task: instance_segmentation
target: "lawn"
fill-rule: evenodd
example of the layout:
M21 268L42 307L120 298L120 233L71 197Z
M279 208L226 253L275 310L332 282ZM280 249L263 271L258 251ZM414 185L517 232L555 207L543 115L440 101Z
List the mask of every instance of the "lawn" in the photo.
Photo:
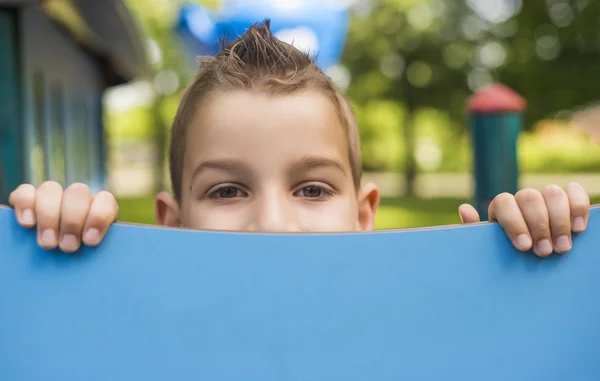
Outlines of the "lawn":
M376 229L406 228L444 225L460 223L457 210L460 204L467 200L447 198L423 199L419 198L398 197L382 199L381 206L376 215ZM120 208L119 222L132 222L146 224L154 224L154 200L150 197L143 197L139 198L119 198ZM592 199L592 203L600 203L600 195Z

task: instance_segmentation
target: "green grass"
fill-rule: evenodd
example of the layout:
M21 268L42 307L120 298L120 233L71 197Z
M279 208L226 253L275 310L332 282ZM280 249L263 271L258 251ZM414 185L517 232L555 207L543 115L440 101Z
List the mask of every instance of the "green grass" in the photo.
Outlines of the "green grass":
M403 197L383 198L376 216L376 229L389 229L436 226L460 223L458 212L458 207L467 200L455 198L440 198L428 199ZM155 224L154 209L154 197L138 197L134 198L119 198L120 212L119 221L146 224ZM600 203L600 195L592 198L592 204Z
M153 196L149 196L145 197L118 198L119 208L119 215L118 220L121 222L127 222L145 224L156 224L154 198Z
M388 229L422 227L455 224L461 223L458 213L458 207L467 200L455 198L443 198L427 199L412 197L398 197L394 198L385 198L381 200L380 207L376 214L376 229Z
M426 199L400 197L383 199L379 210L376 216L376 229L384 229L405 228L435 226L454 224L460 223L460 219L458 213L458 207L463 203L469 203L469 200L454 198L444 198ZM600 195L591 198L592 204L600 204Z

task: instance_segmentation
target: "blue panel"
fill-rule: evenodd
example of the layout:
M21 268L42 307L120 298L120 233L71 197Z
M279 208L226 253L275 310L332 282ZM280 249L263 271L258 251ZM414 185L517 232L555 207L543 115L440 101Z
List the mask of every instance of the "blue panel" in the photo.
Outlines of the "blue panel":
M280 381L357 380L503 381L600 380L600 304L597 297L600 286L600 209L594 208L591 214L589 231L576 237L572 254L541 259L515 251L497 224L484 224L464 227L401 232L375 232L366 234L276 235L188 231L115 224L101 248L84 250L81 256L60 255L35 248L34 233L17 227L12 210L0 208L0 380L45 380L127 380Z
M10 9L0 9L0 204L7 203L10 190L15 189L19 184L24 182L22 127L21 120L21 101L19 87L20 76L18 55L19 53L17 35L17 11Z

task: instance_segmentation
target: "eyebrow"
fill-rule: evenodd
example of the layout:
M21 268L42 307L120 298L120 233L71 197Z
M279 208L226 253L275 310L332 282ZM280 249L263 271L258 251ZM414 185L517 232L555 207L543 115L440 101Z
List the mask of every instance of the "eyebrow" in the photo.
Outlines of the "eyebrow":
M224 159L222 160L211 160L203 162L196 167L192 174L190 183L192 184L195 178L208 169L214 169L228 172L234 174L238 174L246 169L246 167L240 160L230 159ZM347 177L347 173L343 166L338 160L326 157L312 156L306 156L292 164L292 170L299 171L322 168L334 168L340 171Z
M299 161L293 164L294 169L299 170L306 170L320 168L327 168L325 167L335 168L341 171L345 175L347 175L346 171L340 161L331 158L315 156L305 156Z
M240 173L242 171L246 168L243 163L239 160L231 159L226 159L222 160L211 160L203 162L196 167L192 174L191 179L191 183L193 183L193 180L199 175L209 169L214 169L228 172L234 174Z

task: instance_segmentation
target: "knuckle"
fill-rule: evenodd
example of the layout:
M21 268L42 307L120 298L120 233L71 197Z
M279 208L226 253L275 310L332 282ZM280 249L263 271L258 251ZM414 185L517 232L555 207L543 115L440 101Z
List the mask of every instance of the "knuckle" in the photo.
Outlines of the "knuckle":
M567 233L570 231L571 227L569 223L565 221L555 221L557 222L553 222L552 226L554 231L561 233Z
M111 193L104 191L97 193L94 205L90 214L90 224L105 225L110 224L114 219L118 211L118 207L117 202L115 198Z
M61 224L61 231L64 233L80 233L83 228L83 224L80 222L76 220L72 219L65 219Z
M566 192L560 187L559 186L554 184L551 184L544 187L541 192L546 198L553 198L562 197L566 196Z
M31 190L35 190L35 187L31 184L29 183L25 183L18 186L15 191L22 191Z
M65 196L68 195L91 195L91 191L89 187L87 185L80 183L72 183L65 191Z
M19 204L30 202L35 199L35 187L30 184L20 184L15 190L10 193L9 198L9 203L14 206L16 206Z
M113 210L118 210L118 204L116 199L112 193L105 191L100 191L96 197L98 200L100 202L108 208L110 208Z
M493 201L497 204L505 204L512 203L514 199L515 196L507 192L505 192L496 196Z
M50 191L61 192L64 190L63 189L62 185L55 181L45 181L39 186L38 190L43 191Z
M526 203L538 201L542 196L540 192L535 189L531 188L527 188L519 191L515 196L516 199L519 203L524 202Z
M533 234L538 237L545 237L549 235L549 227L547 223L541 220L536 222L535 222L532 227L532 234Z
M572 202L570 206L570 210L572 215L582 215L587 213L590 206L589 202L582 201L578 202L574 201L576 202Z
M88 213L91 203L92 197L89 188L83 184L77 183L68 187L64 193L63 197L62 208L63 218L72 219L83 220Z
M104 190L102 190L98 192L97 195L100 196L112 198L114 198L113 194L111 192Z
M53 211L49 211L44 209L40 209L42 210L37 211L36 214L38 222L38 225L42 230L46 228L57 228L60 221L60 217L59 213L54 213Z
M116 200L113 194L107 191L100 191L95 197L104 201L115 201L116 203Z
M584 191L585 193L585 189L582 186L582 185L576 182L569 182L566 186L565 188L571 190Z
M575 183L569 183L566 188L569 198L569 202L572 209L576 209L580 212L589 207L591 202L589 195L579 184Z
M89 215L90 220L89 224L99 228L103 228L107 226L112 222L114 213L107 209L101 208L103 209L98 209Z

